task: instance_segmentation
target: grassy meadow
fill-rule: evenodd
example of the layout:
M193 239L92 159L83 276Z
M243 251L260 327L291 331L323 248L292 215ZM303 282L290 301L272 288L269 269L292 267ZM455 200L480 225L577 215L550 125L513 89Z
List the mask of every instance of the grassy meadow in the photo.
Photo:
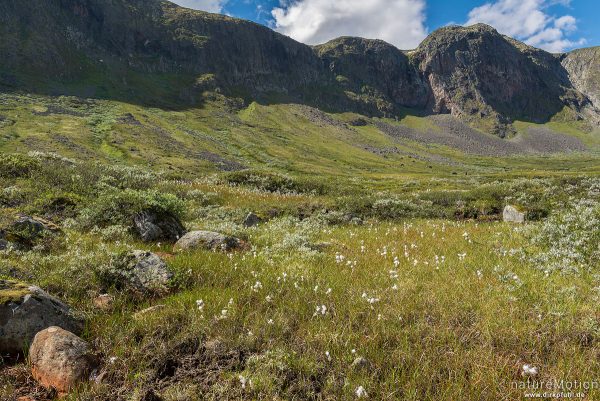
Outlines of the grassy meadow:
M231 105L220 98L200 109L164 110L106 101L17 95L2 95L0 130L0 223L19 213L41 216L60 225L63 233L35 245L31 251L0 251L0 275L39 286L71 305L87 321L84 335L102 360L102 378L72 391L66 400L357 400L518 400L533 392L519 385L555 381L599 381L600 366L600 274L600 157L600 132L554 120L545 127L581 139L589 148L582 153L495 156L467 154L451 147L393 138L379 130L375 122L347 126L361 116L320 114L296 105ZM151 208L178 215L188 230L205 229L233 235L250 243L250 249L229 254L202 250L172 254L172 244L139 242L131 231L132 215ZM162 297L140 297L104 279L103 270L125 250L142 249L160 253L175 274L169 293ZM53 394L34 385L25 360L0 365L0 400L33 393L41 401ZM528 212L528 222L522 226L501 222L502 208L510 203ZM425 117L408 116L384 121L425 133L433 123ZM108 311L95 308L93 299L104 292L116 297ZM250 229L241 223L250 211L265 221ZM585 399L600 399L600 389L585 391ZM517 135L526 133L530 123L516 123ZM523 365L536 367L538 374L528 376Z

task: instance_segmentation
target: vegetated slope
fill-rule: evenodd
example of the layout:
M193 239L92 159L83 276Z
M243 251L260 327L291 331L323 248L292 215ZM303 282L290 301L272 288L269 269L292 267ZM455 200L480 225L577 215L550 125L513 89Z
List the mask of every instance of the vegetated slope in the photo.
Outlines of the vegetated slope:
M484 25L442 28L431 35L413 52L403 52L384 42L354 38L343 38L312 48L255 23L183 8L166 1L117 0L109 2L97 0L22 1L8 0L0 3L0 52L3 62L0 68L0 88L55 94L72 94L87 97L115 99L181 109L203 104L208 94L223 93L230 97L267 103L293 100L331 111L356 111L373 115L401 116L406 113L450 113L488 131L503 136L513 133L510 123L516 119L542 123L569 106L568 119L585 118L595 122L596 112L591 105L597 97L597 89L592 86L573 85L559 57L531 47L501 35L492 28Z

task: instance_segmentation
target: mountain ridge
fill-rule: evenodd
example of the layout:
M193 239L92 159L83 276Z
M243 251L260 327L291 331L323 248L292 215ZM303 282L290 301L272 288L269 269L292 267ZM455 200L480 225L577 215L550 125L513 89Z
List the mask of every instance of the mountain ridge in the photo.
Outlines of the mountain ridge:
M165 107L179 108L200 105L207 94L222 93L229 97L266 102L299 102L330 111L352 111L370 115L391 116L404 113L425 114L450 114L501 136L511 135L511 122L518 119L534 122L547 121L560 114L562 118L600 123L600 96L595 78L577 79L581 74L592 78L600 63L597 57L576 57L593 50L554 55L529 46L500 34L490 26L479 24L469 27L450 26L433 31L415 50L403 51L383 41L343 36L318 46L305 45L256 23L180 7L167 1L115 0L108 2L97 0L60 0L49 5L41 0L22 2L10 0L0 5L0 53L5 61L0 68L0 88L56 94L65 94L152 103Z

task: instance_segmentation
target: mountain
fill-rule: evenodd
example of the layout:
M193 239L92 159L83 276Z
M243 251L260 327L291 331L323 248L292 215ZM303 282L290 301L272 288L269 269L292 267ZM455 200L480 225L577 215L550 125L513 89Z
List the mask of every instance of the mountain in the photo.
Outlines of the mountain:
M84 97L112 99L181 109L201 104L210 94L219 93L248 102L255 100L263 103L296 102L315 106L328 111L354 111L369 115L396 116L404 114L451 114L467 122L503 137L512 132L511 123L515 120L545 122L557 115L573 120L583 119L597 124L599 120L600 95L598 82L599 60L597 49L585 49L562 55L551 54L504 36L489 26L447 27L434 32L414 51L402 51L383 41L344 37L311 48L258 24L224 16L186 9L162 0L4 0L0 5L0 89L7 91L26 91L47 94L70 94Z

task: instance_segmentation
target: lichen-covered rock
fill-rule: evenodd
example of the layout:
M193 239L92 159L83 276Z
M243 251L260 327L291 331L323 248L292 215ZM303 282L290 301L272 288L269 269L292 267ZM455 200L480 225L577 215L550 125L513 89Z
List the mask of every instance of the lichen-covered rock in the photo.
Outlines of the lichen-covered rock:
M518 223L524 223L525 219L525 214L519 211L516 207L509 205L508 205L504 208L503 213L503 221L505 222Z
M37 333L30 348L29 353L32 375L43 387L55 389L61 395L66 394L80 383L89 379L98 366L98 362L89 344L74 334L59 327L52 326Z
M207 231L192 231L183 236L174 246L174 251L185 251L189 250L202 249L218 251L229 251L239 249L245 246L244 244L240 239L219 233Z
M6 227L2 230L4 239L7 247L9 243L14 243L17 247L26 248L30 248L44 238L60 232L60 228L51 222L41 218L24 215L19 215Z
M185 229L179 220L173 215L166 213L158 213L150 211L144 211L134 216L134 227L137 234L144 242L163 241L175 242L184 235Z
M154 253L140 250L135 250L118 256L113 261L109 267L99 273L106 283L114 286L120 289L125 289L143 295L160 295L169 291L170 283L173 277L173 273L162 259Z
M58 299L48 294L39 288L13 280L0 280L0 355L12 355L20 353L29 345L37 332L51 326L58 326L73 332L80 332L83 323L75 317L69 307Z

